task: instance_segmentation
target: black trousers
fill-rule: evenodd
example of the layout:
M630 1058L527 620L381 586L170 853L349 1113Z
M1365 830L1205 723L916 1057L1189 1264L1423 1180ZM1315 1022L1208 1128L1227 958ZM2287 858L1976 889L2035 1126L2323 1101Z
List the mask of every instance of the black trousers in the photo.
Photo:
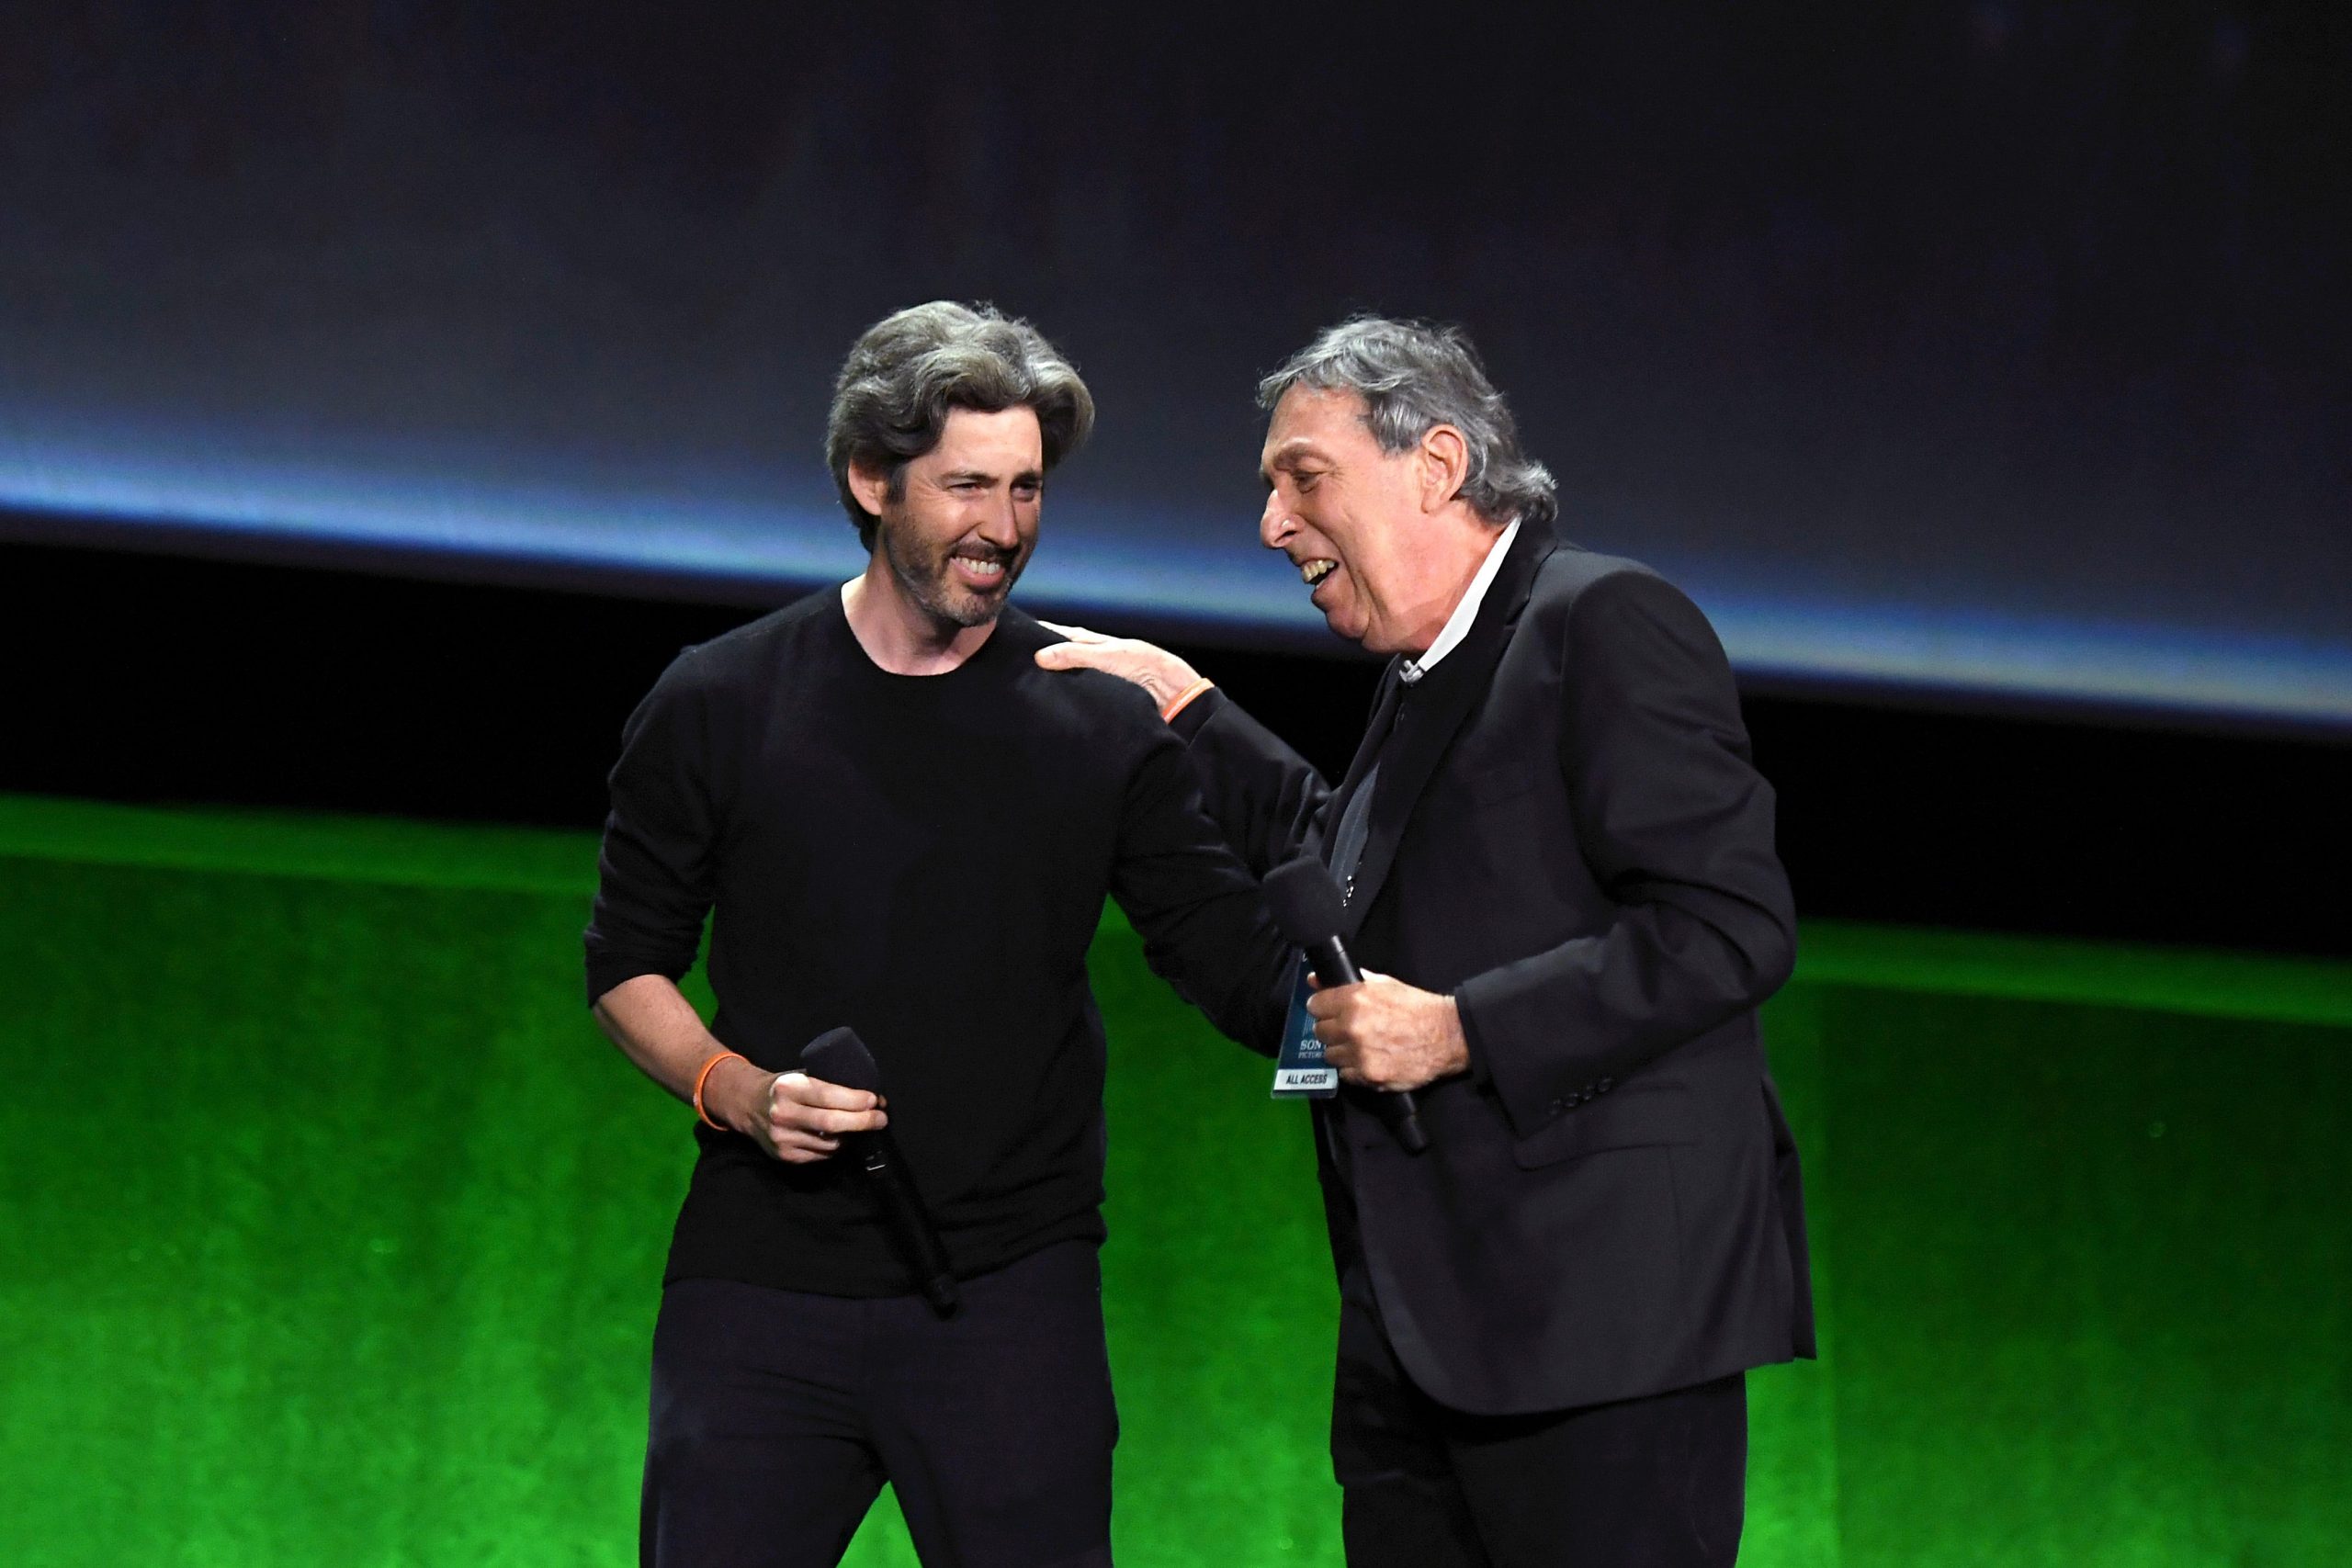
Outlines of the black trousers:
M827 1568L837 1562L887 1478L892 1485L925 1568L1108 1564L1113 1450L1118 1434L1105 1348L1096 1247L1081 1240L1051 1247L995 1273L961 1282L959 1314L943 1322L919 1296L854 1301L709 1280L679 1280L665 1290L654 1337L650 1433L641 1504L640 1562L650 1568Z
M1728 1568L1736 1561L1744 1516L1747 1427L1743 1374L1635 1400L1525 1416L1480 1416L1442 1407L1414 1385L1397 1362L1360 1268L1343 1280L1332 1438L1335 1472L1343 1490L1343 1535L1349 1568Z

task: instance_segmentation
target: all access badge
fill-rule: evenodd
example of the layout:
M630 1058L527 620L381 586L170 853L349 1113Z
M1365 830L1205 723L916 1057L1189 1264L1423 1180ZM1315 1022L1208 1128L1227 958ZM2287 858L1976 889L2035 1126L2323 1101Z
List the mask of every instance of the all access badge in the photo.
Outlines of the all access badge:
M1274 1099L1335 1097L1340 1084L1340 1071L1324 1064L1323 1044L1315 1035L1314 1021L1306 1007L1310 992L1307 964L1303 954L1297 964L1292 1001L1287 1015L1272 1089Z

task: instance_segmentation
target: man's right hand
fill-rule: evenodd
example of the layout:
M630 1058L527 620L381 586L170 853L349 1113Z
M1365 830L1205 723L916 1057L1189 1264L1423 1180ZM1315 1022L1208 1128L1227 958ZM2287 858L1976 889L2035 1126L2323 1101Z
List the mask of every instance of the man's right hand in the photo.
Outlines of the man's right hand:
M756 1141L772 1156L790 1164L816 1163L835 1155L844 1135L876 1130L888 1125L888 1114L876 1095L811 1077L799 1070L773 1075L743 1060L723 1061L713 1072L714 1084L705 1086L705 1106L715 1109L718 1120Z
M1039 623L1070 640L1040 649L1034 657L1037 665L1049 670L1092 669L1114 674L1141 686L1162 709L1198 680L1197 671L1182 658L1141 639L1114 637L1075 626L1044 622Z

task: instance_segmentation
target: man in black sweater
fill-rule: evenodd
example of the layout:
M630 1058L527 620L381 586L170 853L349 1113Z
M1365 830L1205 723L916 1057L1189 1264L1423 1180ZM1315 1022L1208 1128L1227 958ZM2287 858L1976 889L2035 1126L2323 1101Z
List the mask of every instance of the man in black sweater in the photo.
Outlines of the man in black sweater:
M862 337L839 376L827 443L831 472L872 558L861 577L680 655L628 723L586 952L589 995L604 1029L650 1077L697 1108L699 1156L673 1239L655 1342L640 1552L648 1564L832 1563L888 1478L927 1564L1108 1562L1113 1408L1099 1297L1104 1039L1083 963L1106 893L1127 911L1155 967L1233 1037L1269 1049L1280 1027L1290 959L1247 874L1202 812L1186 751L1137 688L1108 675L1049 676L1032 657L1055 637L1005 602L1035 544L1045 475L1086 437L1092 402L1074 370L1025 322L940 302L892 315ZM944 1319L921 1297L842 1140L888 1125L938 1224L963 1303ZM846 1023L877 1058L888 1100L792 1070L806 1041ZM714 908L709 977L720 1006L708 1028L677 989Z

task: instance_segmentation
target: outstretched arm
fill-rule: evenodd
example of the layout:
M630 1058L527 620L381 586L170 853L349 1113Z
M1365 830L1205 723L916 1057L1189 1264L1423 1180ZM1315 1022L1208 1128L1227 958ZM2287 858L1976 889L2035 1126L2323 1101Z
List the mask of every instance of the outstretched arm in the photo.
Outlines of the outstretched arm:
M1331 790L1314 767L1219 691L1204 685L1195 669L1181 658L1141 639L1112 637L1079 626L1046 625L1070 640L1041 649L1035 657L1039 666L1052 670L1095 669L1128 680L1150 694L1192 759L1203 807L1253 875L1263 876L1272 867L1318 845L1324 809Z
M1290 992L1295 951L1276 929L1258 886L1201 809L1193 769L1174 738L1154 733L1128 784L1110 890L1141 936L1149 966L1229 1037L1264 1055L1276 1050Z

